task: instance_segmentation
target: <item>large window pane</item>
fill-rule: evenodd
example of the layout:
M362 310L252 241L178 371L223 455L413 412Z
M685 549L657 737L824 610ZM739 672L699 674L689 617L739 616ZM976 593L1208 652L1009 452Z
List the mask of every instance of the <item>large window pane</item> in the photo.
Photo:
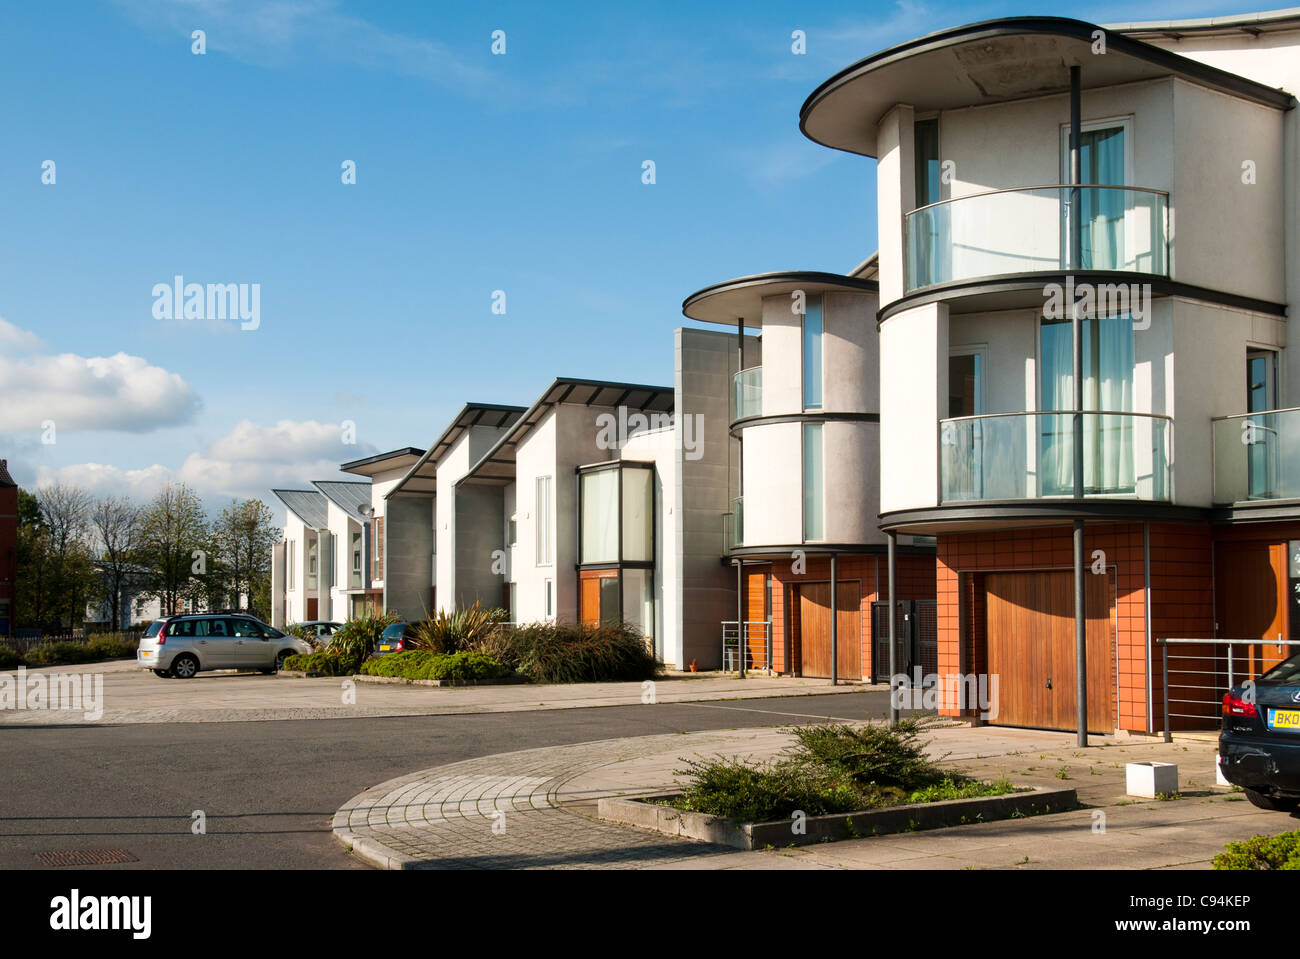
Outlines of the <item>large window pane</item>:
M624 468L622 472L623 492L623 553L621 560L625 562L650 562L654 560L653 517L653 470L644 468Z
M618 469L606 469L581 474L581 563L617 562L618 557Z
M803 319L803 389L805 409L822 409L822 344L823 322L821 297L815 296L808 298L805 306L806 312Z
M803 424L803 489L804 539L810 541L824 539L823 476L823 428L821 424Z
M600 578L599 597L599 616L601 625L617 626L621 620L621 604L619 592L619 576L609 576Z
M624 569L623 574L623 620L641 633L645 638L653 643L655 619L653 589L653 572L647 569Z
M551 565L551 476L543 476L536 479L536 507L535 511L536 521L535 539L536 543L536 565L541 566Z

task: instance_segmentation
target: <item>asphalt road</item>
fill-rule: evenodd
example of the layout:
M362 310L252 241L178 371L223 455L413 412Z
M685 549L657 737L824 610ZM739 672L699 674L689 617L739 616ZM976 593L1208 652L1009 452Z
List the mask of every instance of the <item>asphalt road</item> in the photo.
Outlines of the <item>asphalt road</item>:
M109 869L369 868L346 853L330 833L329 824L336 809L359 792L388 779L436 765L514 750L641 735L814 721L819 718L860 720L888 715L888 692L875 690L852 694L448 716L65 727L0 726L0 756L4 757L4 783L0 791L0 869L42 868L35 854L51 850L123 848L139 860ZM205 814L206 833L197 836L192 829L194 811Z

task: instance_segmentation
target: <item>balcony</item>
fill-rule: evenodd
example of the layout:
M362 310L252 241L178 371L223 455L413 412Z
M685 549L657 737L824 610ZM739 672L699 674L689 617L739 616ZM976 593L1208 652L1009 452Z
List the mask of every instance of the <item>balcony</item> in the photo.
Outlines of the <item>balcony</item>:
M907 293L935 285L998 276L1040 272L1058 273L1067 270L1125 271L1164 277L1168 275L1167 193L1133 187L1056 185L989 192L946 200L917 209L905 216L905 287ZM1083 225L1077 266L1071 261L1069 216L1077 208Z
M762 414L762 367L753 367L734 374L731 409L733 421Z
M946 503L1074 498L1074 413L1068 411L998 414L950 419L940 421L939 444L940 501ZM1155 414L1088 411L1082 414L1084 435L1084 498L1117 498L1156 502L1170 502L1170 457L1173 424L1170 418Z
M743 543L743 497L736 497L732 503L732 512L723 513L723 553L729 553Z
M1300 409L1288 409L1216 418L1213 423L1214 500L1218 504L1259 501L1300 499Z

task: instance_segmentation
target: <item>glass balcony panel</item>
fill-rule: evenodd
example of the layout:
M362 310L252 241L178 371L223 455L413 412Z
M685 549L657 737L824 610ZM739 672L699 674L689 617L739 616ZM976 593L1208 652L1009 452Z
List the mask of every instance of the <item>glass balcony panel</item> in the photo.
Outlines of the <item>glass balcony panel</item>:
M762 367L755 367L736 373L733 378L732 411L732 421L762 414Z
M1042 412L965 417L940 422L940 496L943 503L1073 497L1074 489L1074 414L1070 412ZM1083 417L1084 445L1084 496L1130 498L1159 502L1170 500L1169 454L1172 425L1167 417L1132 413L1084 412Z
M1214 468L1214 501L1223 504L1250 501L1292 499L1300 498L1300 409L1261 412L1217 419L1213 424Z
M1082 224L1078 269L1135 272L1167 276L1167 195L1154 190L1086 185L1043 187L993 192L955 198L913 211L905 217L907 250L905 279L907 292L938 284L994 276L1032 272L1056 272L1072 268L1070 216L1076 208Z

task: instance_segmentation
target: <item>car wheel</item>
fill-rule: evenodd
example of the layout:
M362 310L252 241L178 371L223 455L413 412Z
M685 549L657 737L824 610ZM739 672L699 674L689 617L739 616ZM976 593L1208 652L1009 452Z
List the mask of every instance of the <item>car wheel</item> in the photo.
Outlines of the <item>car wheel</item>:
M1300 799L1270 796L1251 789L1244 789L1246 796L1253 805L1259 808L1272 811L1294 812L1300 805Z
M153 671L156 676L166 679L173 678L174 674L168 669L154 669Z
M173 675L178 678L185 679L192 679L198 671L199 665L197 659L190 655L183 655L176 658L171 668Z

